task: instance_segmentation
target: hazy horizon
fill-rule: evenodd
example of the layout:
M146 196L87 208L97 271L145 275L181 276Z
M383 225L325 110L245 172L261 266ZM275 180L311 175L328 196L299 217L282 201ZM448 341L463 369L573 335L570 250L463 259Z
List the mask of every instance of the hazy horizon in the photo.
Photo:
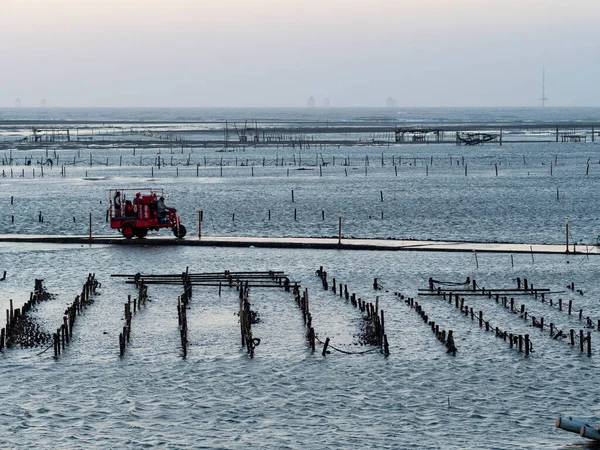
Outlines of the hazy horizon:
M245 106L241 105L233 106L176 106L168 105L156 106L150 105L146 106L124 105L115 106L105 105L71 106L56 106L48 105L44 106L36 105L15 107L15 105L0 105L0 110L20 109L24 110L29 109L115 109L238 109L242 110L251 109L319 109L367 109L404 110L421 109L426 110L443 109L462 109L466 110L481 109L491 110L495 109L502 110L530 110L543 109L547 110L572 109L600 109L600 106L580 106L576 105L550 106L533 105L529 106L496 106L492 105L488 106L470 106L468 105L456 106L451 105L447 106L402 106L390 107L378 105L356 106L351 105L345 106L333 106L325 107L317 104L314 108L310 108L306 105L270 106L272 105L258 106Z
M2 50L0 54L0 107L14 107L17 98L23 107L40 107L44 99L47 107L306 107L311 96L316 107L324 107L328 99L330 107L385 107L387 98L395 99L397 107L541 107L542 71L545 67L547 107L600 107L600 93L596 87L600 74L598 54L600 10L592 0L581 0L569 7L557 0L356 0L352 3L339 0L221 0L217 1L177 0L106 0L100 3L71 0L0 0Z

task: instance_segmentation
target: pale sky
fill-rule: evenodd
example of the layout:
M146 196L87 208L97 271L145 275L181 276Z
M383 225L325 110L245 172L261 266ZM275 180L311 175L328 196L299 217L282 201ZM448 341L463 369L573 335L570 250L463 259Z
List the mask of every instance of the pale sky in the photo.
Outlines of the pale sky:
M320 107L327 97L332 106L384 106L388 97L396 98L397 106L540 106L542 70L545 66L547 106L600 106L600 5L597 0L113 0L0 0L0 107L13 106L18 97L24 106L37 107L44 98L49 106L170 106L199 107L222 106L305 106L310 95Z

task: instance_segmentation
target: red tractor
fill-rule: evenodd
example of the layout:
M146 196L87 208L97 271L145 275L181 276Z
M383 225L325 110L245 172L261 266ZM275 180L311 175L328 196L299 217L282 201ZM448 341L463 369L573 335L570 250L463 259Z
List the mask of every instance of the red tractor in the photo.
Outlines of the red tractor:
M176 213L176 209L164 206L164 193L162 189L146 189L110 189L109 194L109 206L110 228L119 230L127 240L133 237L144 238L150 229L156 231L161 228L171 228L176 238L184 238L187 229L180 223L180 218Z

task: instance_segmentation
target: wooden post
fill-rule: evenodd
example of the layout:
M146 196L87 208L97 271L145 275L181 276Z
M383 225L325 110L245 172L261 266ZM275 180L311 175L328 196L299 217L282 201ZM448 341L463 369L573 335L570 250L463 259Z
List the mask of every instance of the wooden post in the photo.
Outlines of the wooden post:
M571 315L572 309L572 300L569 300L568 309L568 315Z
M591 334L588 330L587 335L587 339L586 337L587 345L587 352L588 356L591 356Z
M584 350L584 343L583 330L580 330L579 336L580 342L580 352L583 352Z
M341 245L342 231L342 213L339 213L338 216L338 245Z
M121 357L124 355L125 349L125 342L124 338L123 333L120 333L119 338L119 343L120 355Z
M566 253L569 253L569 223L567 218L566 221Z
M89 213L89 240L92 240L92 211L90 208Z
M574 345L574 330L572 329L570 329L570 343L573 347Z
M65 338L67 345L69 342L69 328L67 316L65 316L67 315L63 316L63 324L65 332Z
M322 356L326 356L327 352L327 350L330 340L330 338L326 338L326 339L322 353Z
M522 352L523 348L523 336L521 335L519 335L518 338L519 352Z
M202 215L203 213L201 208L198 208L198 238L200 241L201 237L201 231L202 219Z
M178 296L177 306L178 318L178 325L181 326L182 322L182 311L181 298L182 297Z
M530 345L529 336L527 333L525 336L525 352L526 356L529 356L530 349Z

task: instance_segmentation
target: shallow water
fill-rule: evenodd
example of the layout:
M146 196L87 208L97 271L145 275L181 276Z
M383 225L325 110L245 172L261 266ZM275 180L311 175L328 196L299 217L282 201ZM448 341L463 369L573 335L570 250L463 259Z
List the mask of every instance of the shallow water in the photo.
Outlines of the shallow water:
M343 214L343 231L345 236L385 238L440 239L493 242L564 243L566 218L570 220L570 242L594 244L600 231L596 213L600 206L597 190L600 173L600 159L597 144L555 144L512 144L469 147L451 145L369 146L348 146L305 151L259 148L223 154L211 150L195 149L171 154L169 149L137 150L134 157L132 149L110 149L80 150L63 150L60 159L82 161L76 166L68 166L66 178L61 177L61 168L46 169L42 178L38 169L4 166L0 184L3 213L0 219L0 233L51 234L88 234L88 214L92 209L94 234L111 233L104 219L108 203L108 190L112 188L164 188L170 195L166 204L176 207L190 232L197 233L198 207L203 209L203 233L209 235L286 236L336 236L338 212ZM159 151L168 164L160 168L147 165L156 159ZM43 158L44 149L26 152L35 159ZM316 161L321 155L330 165L317 167ZM96 161L89 165L89 154L93 152ZM109 167L97 164L109 158ZM283 158L285 165L274 165ZM45 222L38 222L41 212Z
M460 282L468 276L487 288L512 288L516 276L557 292L549 297L570 301L596 322L600 317L597 257L585 256L463 253L303 250L240 248L1 244L0 270L8 270L7 280L0 282L0 310L6 309L11 298L19 308L28 298L36 277L58 298L40 305L33 315L51 331L60 325L65 307L73 301L90 271L103 285L94 303L77 318L72 342L58 360L42 349L10 349L0 355L0 392L1 398L0 447L85 448L95 447L292 448L597 448L584 439L553 427L559 414L600 421L595 375L598 370L597 330L592 329L592 357L548 335L485 297L466 297L466 302L494 325L513 333L531 335L534 353L527 358L437 297L416 296L430 278ZM108 189L115 186L165 185L193 235L198 206L205 210L204 232L209 234L282 236L336 235L338 210L343 212L344 235L562 243L565 217L569 217L573 239L592 240L597 232L595 212L596 163L585 177L586 161L598 148L590 143L466 148L453 146L361 147L330 149L329 157L351 156L351 166L323 166L324 172L294 170L286 153L284 166L255 166L255 177L248 176L249 166L225 166L223 179L218 166L201 167L202 176L195 178L195 166L176 178L173 166L164 167L153 181L139 173L151 167L77 167L64 179L56 167L43 178L2 178L2 233L87 233L87 210L93 209L95 233L110 233L103 221ZM278 289L251 289L250 300L262 319L252 330L262 341L251 360L240 345L236 289L196 288L188 312L190 346L187 359L181 359L176 304L183 287L150 285L150 303L133 317L131 341L123 358L119 358L118 335L123 325L123 303L137 292L111 273L174 273L252 270L282 270L309 290L313 324L319 338L345 351L365 351L365 346L356 345L362 314L337 295L323 290L315 271L320 265L362 299L378 301L385 314L391 354L386 359L379 352L349 355L333 351L326 358L307 349L301 314L291 294ZM530 296L515 297L532 314L564 330L584 328L584 322ZM429 328L394 292L414 297L441 328L454 331L458 355L448 356ZM263 155L274 161L277 150L257 148L250 156L261 163ZM390 160L402 153L404 161L397 177ZM558 155L558 166L550 177L548 164ZM372 289L373 277L384 286L379 292ZM364 152L372 157L365 177ZM565 289L571 281L584 295ZM376 162L383 150L385 166ZM462 155L469 167L465 178ZM493 163L500 161L497 179ZM116 160L111 149L104 154Z
M159 446L213 448L239 448L252 445L268 448L343 448L361 445L380 448L558 448L581 439L554 429L554 421L559 414L598 419L598 390L592 387L594 374L598 369L595 329L592 333L593 357L584 356L566 342L554 340L485 297L468 297L466 302L483 311L485 319L516 334L530 334L535 352L528 359L436 297L416 297L418 288L426 287L428 277L457 281L471 275L480 285L513 288L515 276L526 277L537 286L561 291L572 280L584 295L568 292L552 295L570 299L589 316L599 318L596 258L552 256L515 255L512 269L509 255L478 255L478 269L471 255L465 254L194 248L118 248L107 246L34 246L3 246L0 261L11 262L8 279L0 284L3 308L10 296L18 305L26 300L34 277L43 277L48 290L58 294L58 299L42 304L35 314L50 330L61 322L63 309L79 291L88 271L93 271L102 283L101 294L77 320L72 343L57 361L48 351L11 349L3 354L0 372L4 407L0 443L4 446ZM322 289L314 271L320 264L361 298L373 301L376 294L386 314L386 326L392 354L386 359L381 354L349 355L333 352L325 358L306 347L301 314L289 292L254 288L249 298L262 319L253 332L262 341L251 361L240 346L237 318L237 291L226 288L219 298L217 288L196 288L188 313L190 344L187 360L181 360L178 337L176 303L181 287L150 285L148 305L133 317L132 342L121 360L118 355L118 334L123 324L123 304L129 294L135 297L135 289L109 274L138 272L175 273L186 269L195 272L280 269L309 289L314 327L320 339L330 337L334 346L351 351L365 349L355 345L361 314L342 299ZM454 330L458 354L450 357L418 315L394 295L395 290L414 297L442 328ZM583 327L579 319L530 297L517 297L530 312L563 329ZM376 292L372 287L372 278L377 277L385 288Z

